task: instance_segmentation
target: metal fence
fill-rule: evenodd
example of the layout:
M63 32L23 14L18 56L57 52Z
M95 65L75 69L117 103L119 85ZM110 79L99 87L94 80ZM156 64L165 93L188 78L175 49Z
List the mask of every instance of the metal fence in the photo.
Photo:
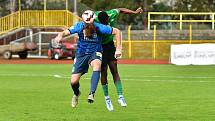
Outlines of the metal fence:
M188 44L207 43L215 43L215 39L209 40L202 39L197 40L193 40L193 34L194 36L192 29L188 31L183 31L183 34L187 33L185 34L183 40L171 39L167 40L163 39L157 39L163 34L166 35L171 35L173 31L162 31L161 35L161 31L157 30L156 31L156 26L155 29L147 33L151 36L147 39L142 40L142 39L132 39L133 34L130 33L136 33L134 32L133 32L128 29L128 31L123 31L122 36L123 34L123 54L122 58L125 59L145 59L164 60L168 60L170 55L170 48L171 44ZM38 44L38 50L33 52L30 52L30 56L33 57L43 58L47 58L48 46L49 42L57 35L57 32L40 32L33 34L23 38L16 40L16 42L28 41L32 41ZM74 39L75 35L73 35L66 38L64 39L73 42L77 39ZM211 31L211 36L215 35L215 32ZM137 34L140 35L140 33ZM180 38L180 33L179 36Z
M214 17L215 13L213 12L148 12L148 30L153 29L153 26L151 25L156 25L160 27L158 28L165 29L178 29L180 30L185 29L189 29L189 24L194 24L198 23L198 25L201 25L203 23L204 26L202 26L203 28L201 29L210 29L214 30L215 19Z
M24 42L32 42L36 43L37 47L38 47L36 51L29 51L29 55L28 57L45 58L49 57L48 56L49 42L50 44L51 40L57 36L58 32L39 32L34 34L15 40L17 41L12 41L12 43L14 43L19 42L17 43ZM69 41L73 43L77 42L76 41L77 35L70 35L72 36L65 37L64 40Z
M19 11L4 17L0 18L0 34L3 34L21 27L61 27L68 27L72 25L76 20L77 22L79 18L72 13L66 10L26 10L22 10L24 11Z

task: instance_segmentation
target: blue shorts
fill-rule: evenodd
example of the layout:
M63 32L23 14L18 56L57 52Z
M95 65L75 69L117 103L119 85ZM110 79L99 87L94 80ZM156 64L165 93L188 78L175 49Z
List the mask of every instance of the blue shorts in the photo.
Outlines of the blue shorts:
M89 65L91 62L92 61L96 59L98 59L102 61L102 53L100 52L94 52L96 53L88 54L83 53L81 54L77 54L75 59L72 71L72 74L76 74L79 73L83 74L88 72Z

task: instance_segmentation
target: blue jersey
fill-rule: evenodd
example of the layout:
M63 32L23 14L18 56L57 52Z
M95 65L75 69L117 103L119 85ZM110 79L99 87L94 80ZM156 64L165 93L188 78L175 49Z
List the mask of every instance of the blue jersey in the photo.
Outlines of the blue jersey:
M87 37L86 38L83 32L83 31L85 27L85 26L84 22L78 22L78 23L68 29L69 30L71 34L77 33L79 37L79 39L77 43L77 51L78 55L80 53L90 54L96 52L102 52L102 47L101 43L102 39L100 36L97 35L101 34L112 34L112 27L101 24L95 22L93 23L96 28L96 31L91 35L93 36Z

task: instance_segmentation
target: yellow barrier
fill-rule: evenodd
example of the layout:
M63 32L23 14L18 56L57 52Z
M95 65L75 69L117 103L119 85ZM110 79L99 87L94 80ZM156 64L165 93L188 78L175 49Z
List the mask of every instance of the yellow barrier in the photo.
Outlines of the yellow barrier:
M18 27L18 18L17 20L18 16L18 12L16 12L14 13L9 15L1 18L0 21L0 34L3 33L8 32L6 31L10 31Z
M131 42L123 40L123 52L122 57L125 59L147 59L154 60L152 59L159 60L168 60L170 56L170 46L173 44L189 44L190 42L190 40L182 40L184 41L178 40L161 40L154 42L154 40L132 40ZM192 44L207 43L214 43L215 45L215 40L192 40ZM130 53L129 49L129 43L131 43L131 47L132 49ZM131 55L128 54L131 53Z
M182 30L183 24L184 23L211 23L211 27L214 31L214 25L215 21L214 17L215 13L203 12L148 12L148 30L150 30L151 23L154 22L164 22L179 23L179 27L181 31ZM189 20L183 19L183 17L188 16L194 16L192 15L199 16L210 16L209 18L211 19L197 20L198 19L194 20ZM169 19L154 19L153 21L152 16L161 16L159 15L166 16L179 16L179 19L173 20L174 19L167 20Z
M70 12L66 10L25 10L23 11L19 11L4 17L0 18L0 34L2 34L18 28L23 27L70 27L73 23L74 16L75 17L79 18Z
M129 25L128 30L128 38L129 46L128 51L129 49L129 55L128 53L130 59L131 57L132 53L131 55L132 50L131 45L131 25Z
M159 59L168 60L169 58L170 52L170 48L171 44L189 44L208 43L214 43L215 45L215 40L193 40L192 36L193 36L192 30L192 26L190 23L189 30L189 38L186 40L157 40L156 36L157 32L156 29L156 25L154 25L153 40L131 40L131 34L130 30L131 26L128 27L128 39L126 42L124 39L123 44L123 58L128 59L126 58L133 59Z

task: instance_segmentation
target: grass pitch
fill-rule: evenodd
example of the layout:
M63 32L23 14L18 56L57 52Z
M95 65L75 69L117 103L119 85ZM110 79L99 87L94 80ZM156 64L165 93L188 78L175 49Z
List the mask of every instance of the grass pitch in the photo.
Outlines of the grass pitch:
M109 92L114 107L114 111L110 112L106 109L101 85L98 86L94 104L87 104L87 98L90 86L90 81L91 71L87 74L83 76L80 82L82 94L80 97L78 107L74 109L69 105L73 94L70 85L70 81L71 65L20 65L10 64L8 65L0 65L0 121L214 121L215 119L215 66L186 66L164 65L119 65L119 69L123 85L125 98L128 106L125 108L118 106L117 99L116 90L109 73Z

